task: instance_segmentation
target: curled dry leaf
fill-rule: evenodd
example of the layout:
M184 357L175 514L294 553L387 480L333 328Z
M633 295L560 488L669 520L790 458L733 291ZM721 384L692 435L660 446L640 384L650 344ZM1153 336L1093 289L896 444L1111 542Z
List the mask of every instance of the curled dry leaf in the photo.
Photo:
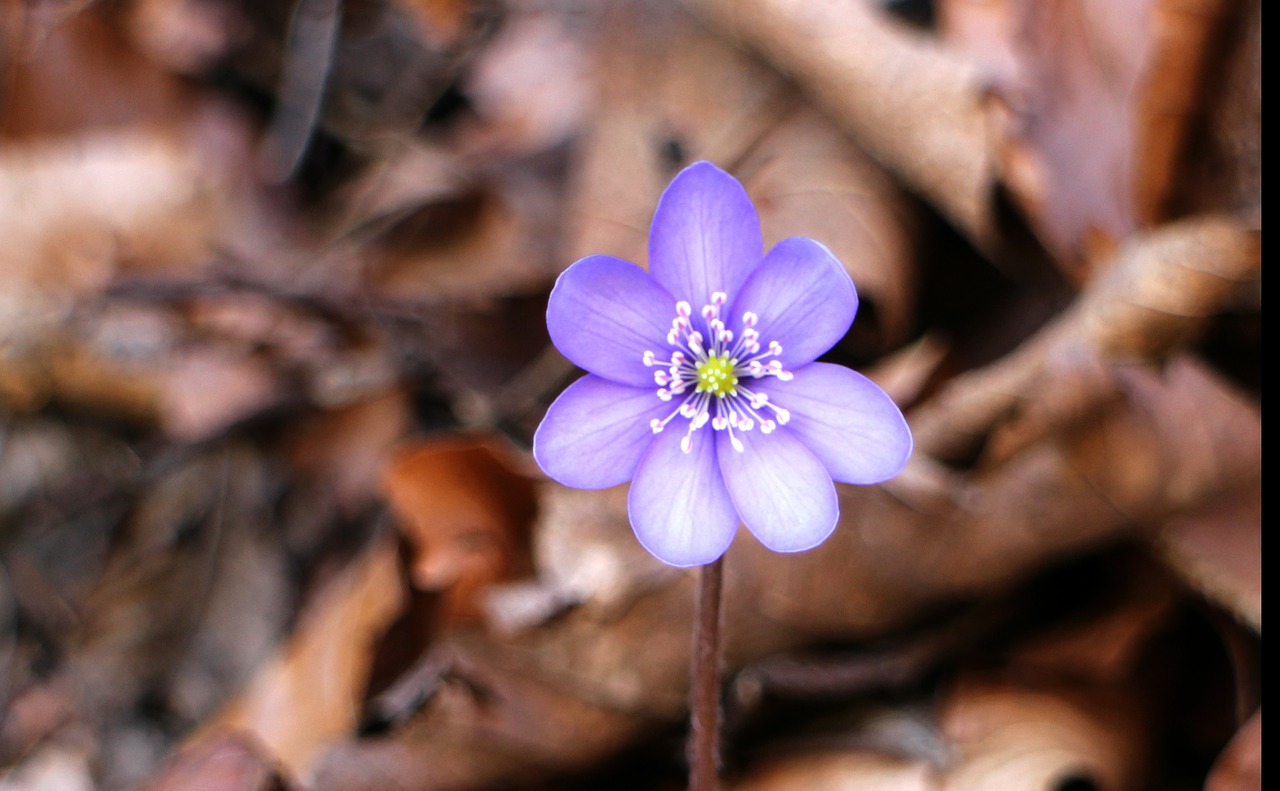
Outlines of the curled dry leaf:
M942 36L988 67L995 83L989 96L1002 177L1042 239L1072 276L1084 281L1116 244L1165 218L1170 189L1199 105L1213 46L1231 3L1226 0L1095 2L1068 0L1049 2L951 0L940 5Z
M493 583L526 573L529 566L529 529L535 508L531 481L513 471L510 451L492 438L458 436L432 438L403 445L387 467L384 484L388 499L411 548L409 579L418 590L442 592L440 619L447 625L476 620L482 615L482 595Z
M1129 791L1142 787L1141 779L1149 748L1139 705L1131 687L1081 687L1050 685L1034 688L968 678L947 697L941 717L943 732L952 743L957 759L938 787L941 791L975 791L999 788L1070 788L1073 781L1107 791Z
M1171 224L1122 248L1103 276L1090 283L1066 312L1022 343L1018 348L990 366L951 379L943 390L911 416L917 447L944 460L966 456L987 433L1026 405L1034 405L1045 393L1053 394L1056 370L1078 380L1081 365L1139 360L1159 360L1184 343L1245 286L1259 276L1261 262L1260 237L1230 221L1218 218L1201 218Z

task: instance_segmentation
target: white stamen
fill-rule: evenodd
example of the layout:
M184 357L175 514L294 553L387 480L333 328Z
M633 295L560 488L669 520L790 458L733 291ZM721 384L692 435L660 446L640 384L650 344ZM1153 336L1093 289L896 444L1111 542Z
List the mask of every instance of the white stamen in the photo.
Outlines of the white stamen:
M738 434L758 429L766 435L790 421L790 412L772 404L768 394L749 389L750 378L772 376L784 381L793 378L778 358L783 350L780 342L772 339L762 354L758 314L748 311L741 315L741 329L735 332L721 316L721 307L729 302L727 292L712 293L710 301L698 312L705 322L700 330L694 329L691 305L685 301L679 301L666 339L672 348L668 360L651 351L644 351L643 360L647 367L659 366L653 373L658 397L664 401L675 401L674 410L664 419L652 419L649 425L655 434L664 430L667 423L678 415L688 421L686 433L680 444L683 452L692 453L692 435L709 424L714 431L727 431L735 451L745 452L745 444Z

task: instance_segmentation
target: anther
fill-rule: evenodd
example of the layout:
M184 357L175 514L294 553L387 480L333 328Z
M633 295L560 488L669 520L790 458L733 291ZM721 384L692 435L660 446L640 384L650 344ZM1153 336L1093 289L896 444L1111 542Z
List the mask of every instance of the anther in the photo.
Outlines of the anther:
M650 367L656 364L656 355L651 351L645 351L643 354L643 362L646 367Z
M692 312L690 303L682 300L677 302L676 307L676 311L679 316L686 318L690 316Z

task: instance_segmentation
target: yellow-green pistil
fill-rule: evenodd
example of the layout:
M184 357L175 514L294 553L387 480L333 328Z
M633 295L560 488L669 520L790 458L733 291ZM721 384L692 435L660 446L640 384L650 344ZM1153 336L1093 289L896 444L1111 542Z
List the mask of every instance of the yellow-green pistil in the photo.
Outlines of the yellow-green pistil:
M713 395L722 398L735 394L738 381L735 371L737 360L731 359L729 353L725 352L718 356L713 353L705 360L696 365L698 380L696 392L708 392Z

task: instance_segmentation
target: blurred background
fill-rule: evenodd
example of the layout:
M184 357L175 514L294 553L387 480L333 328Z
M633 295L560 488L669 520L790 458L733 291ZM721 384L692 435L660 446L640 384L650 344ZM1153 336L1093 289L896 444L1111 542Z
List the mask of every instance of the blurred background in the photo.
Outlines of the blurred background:
M805 789L1123 791L1260 789L1260 0L5 0L0 6L0 791L681 789L694 574L661 566L633 541L621 489L575 492L544 479L528 443L549 402L579 374L548 342L543 313L554 278L579 256L602 252L645 264L648 222L661 189L686 164L707 158L738 176L760 209L767 245L796 234L824 241L849 269L862 299L857 322L826 358L864 370L904 407L917 444L906 472L880 487L840 487L842 522L832 539L809 554L774 556L743 531L727 557L725 786L746 791Z

